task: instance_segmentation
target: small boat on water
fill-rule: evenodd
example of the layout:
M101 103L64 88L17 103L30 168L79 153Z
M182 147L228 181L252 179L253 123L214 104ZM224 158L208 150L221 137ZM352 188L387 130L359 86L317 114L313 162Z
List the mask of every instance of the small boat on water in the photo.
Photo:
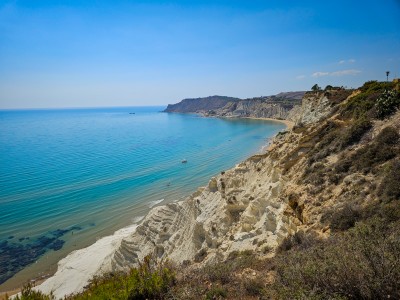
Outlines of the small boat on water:
M188 160L184 159L180 162L185 163L187 163L187 161Z

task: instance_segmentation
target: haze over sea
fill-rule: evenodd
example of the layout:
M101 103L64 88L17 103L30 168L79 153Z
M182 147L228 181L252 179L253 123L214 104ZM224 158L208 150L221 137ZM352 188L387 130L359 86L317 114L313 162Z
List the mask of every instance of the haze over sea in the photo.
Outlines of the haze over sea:
M52 271L57 261L73 250L87 246L100 237L111 234L117 229L127 226L140 219L152 206L181 199L207 183L210 177L232 166L260 150L268 138L285 128L283 124L261 120L204 118L194 115L159 113L165 107L125 107L119 108L70 109L54 110L0 110L0 267L0 284L15 275L17 271L24 270L6 282L7 288L19 285L21 281ZM182 159L187 159L187 164L182 163Z

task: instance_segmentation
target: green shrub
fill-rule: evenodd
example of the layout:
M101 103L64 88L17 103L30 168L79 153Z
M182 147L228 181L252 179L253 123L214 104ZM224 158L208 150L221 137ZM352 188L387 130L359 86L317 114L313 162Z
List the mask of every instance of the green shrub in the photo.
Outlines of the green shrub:
M373 170L377 166L397 156L399 153L398 147L400 136L395 128L389 126L383 129L373 141L359 149L350 157L346 156L341 159L336 163L334 168L337 173L344 174L350 171L359 171L367 173Z
M377 144L395 145L399 143L400 136L398 132L394 127L389 126L382 129L382 130L378 135L375 140Z
M377 100L375 104L378 118L383 119L388 116L394 113L400 106L400 96L398 92L394 90L385 90L382 94Z
M109 273L102 276L94 277L82 293L67 297L67 299L73 300L86 299L129 299L133 300L150 299L165 299L170 289L175 283L175 276L171 266L168 263L160 262L148 255L141 264L136 268L131 269L129 273Z
M33 290L32 287L34 287L30 284L28 284L24 286L23 287L20 295L16 295L14 299L17 300L53 300L55 299L54 295L50 294L51 295L47 295L39 291Z
M132 269L130 274L130 278L133 284L130 290L128 298L130 300L153 299L163 299L171 286L175 283L175 277L173 272L167 267L162 264L158 264L151 256L144 257L144 262L138 267L140 268Z
M328 240L303 251L291 251L277 257L276 262L277 277L274 287L279 299L400 299L400 244L399 225L385 227L381 219L368 225L358 223L355 228L342 235Z
M216 282L220 282L222 284L226 284L232 281L232 275L234 268L233 264L227 263L218 263L220 264L213 265L209 265L204 268L204 271L209 280L214 283Z
M317 162L335 152L339 149L339 143L340 137L342 134L343 127L335 122L329 121L321 127L315 135L314 139L316 140L317 144L309 153L308 165L311 166L315 162Z
M386 82L370 81L366 81L360 89L362 93L370 93L382 91L389 89L393 89L394 88L394 84L391 82Z
M347 173L350 169L353 163L351 158L349 157L342 157L336 162L335 167L335 172L340 174Z
M339 89L335 88L337 89L335 90L330 89L328 94L327 97L331 103L336 104L338 104L342 102L348 98L351 94L354 91L352 90ZM326 90L328 87L327 85Z
M400 200L400 161L398 160L392 163L389 171L384 178L381 183L378 190L378 194L381 200L388 202L395 200Z
M341 231L346 230L354 226L357 221L361 218L361 214L360 209L355 205L351 204L347 204L342 208L333 212L330 218L330 226L331 230L336 231Z
M228 297L227 296L227 291L224 289L220 287L212 287L211 290L206 293L206 300L215 300Z
M243 285L245 290L248 295L253 296L262 296L264 293L264 285L263 281L259 278L256 278L252 279L246 279L243 281Z
M317 85L319 84L314 84L311 89L312 91L317 92L321 90L321 88Z
M356 119L363 117L377 117L378 113L376 111L377 108L376 105L378 98L383 94L385 90L392 90L394 86L394 83L371 81L367 82L358 90L362 91L357 95L351 98L341 109L341 116L345 118L350 118L352 117Z
M370 130L372 126L371 122L364 117L355 121L346 131L342 137L340 143L341 143L341 147L342 149L346 147L354 144L359 142L365 133Z
M306 233L300 230L295 233L284 238L277 248L277 253L281 253L286 252L294 248L299 249L306 249L310 247L318 242L318 238L310 233Z
M385 162L395 157L399 152L396 146L399 141L399 135L396 129L392 127L386 127L380 132L371 145L367 145L357 151L353 157L353 163L354 169L358 171L362 171L366 173L372 170L376 166Z
M363 173L367 173L371 171L374 167L391 159L395 157L397 153L396 149L387 145L380 146L376 144L374 144L369 147L365 147L356 152L354 156L355 160L353 164L354 170L358 171L362 171Z

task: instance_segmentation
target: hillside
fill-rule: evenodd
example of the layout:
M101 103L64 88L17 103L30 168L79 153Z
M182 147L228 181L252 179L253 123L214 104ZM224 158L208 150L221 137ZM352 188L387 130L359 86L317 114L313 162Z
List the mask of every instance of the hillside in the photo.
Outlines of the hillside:
M293 121L295 117L299 112L301 104L301 100L305 93L306 92L287 92L272 96L252 98L228 103L224 106L220 108L212 110L204 110L198 112L206 116L231 117L243 117L266 118L285 119Z
M194 113L198 113L207 116L232 117L251 117L264 118L291 119L293 115L297 113L296 108L299 108L301 104L301 100L305 93L306 92L287 92L271 96L243 99L215 96L205 98L189 99L185 99L178 103L168 106L165 112Z
M184 99L176 104L169 104L164 111L165 112L189 113L194 113L205 110L211 110L220 108L224 106L228 103L233 102L240 100L239 98L236 98L224 96L208 96L210 97Z
M115 252L103 262L101 271L108 275L94 280L85 292L70 298L77 299L89 298L146 299L347 299L400 299L400 148L400 98L398 84L371 81L356 90L331 90L306 93L297 112L293 117L297 124L292 130L279 133L271 143L267 153L253 156L229 170L223 171L183 201L173 203L153 209L130 236L122 239ZM56 274L38 288L47 294L52 290L58 298L64 295L57 289L62 285L72 284L79 270L72 270L66 258ZM87 276L81 288L92 279ZM83 292L80 288L70 292Z

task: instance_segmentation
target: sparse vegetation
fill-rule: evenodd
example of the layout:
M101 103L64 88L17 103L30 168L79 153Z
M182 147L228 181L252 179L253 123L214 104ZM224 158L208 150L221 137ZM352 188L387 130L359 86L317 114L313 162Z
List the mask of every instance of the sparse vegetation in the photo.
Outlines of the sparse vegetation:
M400 244L398 226L388 227L379 219L369 224L360 224L342 236L335 236L305 250L288 252L277 257L276 269L278 276L274 288L277 298L282 299L399 299L400 293Z
M45 294L39 291L34 290L32 285L31 284L27 284L22 288L21 293L20 295L16 295L14 299L17 300L54 300L55 298L52 294L48 295Z
M395 200L399 201L400 199L400 161L396 160L390 165L390 169L389 170L383 179L382 182L379 187L378 194L381 200L387 202L389 202Z
M343 207L337 210L333 211L333 212L328 218L330 223L330 227L332 231L342 231L347 230L355 226L356 222L361 218L361 214L360 209L357 205L350 203L346 203Z
M388 116L394 113L400 106L400 97L399 93L395 90L385 90L382 94L377 100L376 105L376 110L378 118L383 119L387 116Z
M227 293L226 290L220 287L214 287L206 293L206 300L211 300L225 298L227 297Z
M353 97L342 107L341 112L342 117L346 118L350 118L352 117L356 119L364 117L370 118L374 118L378 116L376 105L378 99L386 90L393 90L394 84L390 82L385 82L369 81L364 84L360 89L360 93Z
M397 146L399 139L399 135L397 132L397 130L391 127L385 127L379 134L372 143L365 146L356 151L352 158L352 171L360 171L365 173L369 172L379 165L393 158L397 155L399 150Z
M354 90L350 90L342 88L336 87L331 88L333 89L327 90L326 90L325 94L332 104L336 105L337 104L341 103L349 97L353 91Z
M346 131L341 138L340 144L342 149L346 147L354 144L360 141L364 134L371 129L372 125L371 121L363 117L364 118L357 119Z

